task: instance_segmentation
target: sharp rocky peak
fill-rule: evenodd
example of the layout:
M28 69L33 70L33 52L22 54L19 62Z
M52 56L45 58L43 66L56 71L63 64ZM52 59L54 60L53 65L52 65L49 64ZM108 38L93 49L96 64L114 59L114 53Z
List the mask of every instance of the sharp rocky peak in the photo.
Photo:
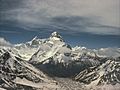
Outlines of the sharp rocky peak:
M63 41L62 36L57 32L53 32L50 36L50 40L58 40Z
M59 33L58 32L54 32L50 35L54 37L59 36Z

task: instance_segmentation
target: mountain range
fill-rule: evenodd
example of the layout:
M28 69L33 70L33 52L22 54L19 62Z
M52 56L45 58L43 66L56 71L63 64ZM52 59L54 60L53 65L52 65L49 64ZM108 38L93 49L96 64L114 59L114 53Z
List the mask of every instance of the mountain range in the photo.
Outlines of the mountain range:
M119 90L120 88L119 86L120 82L120 48L113 48L107 47L109 48L91 49L86 48L88 47L83 47L79 46L73 47L65 42L61 35L60 36L58 32L53 32L50 36L49 38L41 39L40 40L37 36L32 39L32 40L25 43L15 44L11 44L8 46L1 44L0 49L0 90L2 89L9 90L103 90Z

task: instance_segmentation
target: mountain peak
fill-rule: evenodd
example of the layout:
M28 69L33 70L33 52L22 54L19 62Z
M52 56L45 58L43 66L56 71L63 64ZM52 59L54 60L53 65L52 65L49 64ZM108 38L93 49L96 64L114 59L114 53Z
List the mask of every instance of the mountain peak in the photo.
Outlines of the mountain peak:
M56 32L54 32L50 35L53 37L61 37L59 33L55 31Z
M58 40L63 41L62 36L57 32L53 32L50 37L50 39L54 40Z

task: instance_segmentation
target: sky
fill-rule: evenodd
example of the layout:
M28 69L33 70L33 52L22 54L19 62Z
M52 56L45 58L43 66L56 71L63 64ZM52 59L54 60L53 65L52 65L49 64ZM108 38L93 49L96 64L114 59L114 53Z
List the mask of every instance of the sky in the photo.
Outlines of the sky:
M56 31L59 32L66 42L71 45L74 46L78 45L83 46L90 48L94 48L113 47L120 47L120 9L119 11L120 5L120 0L0 0L0 43L2 43L5 39L14 44L16 43L20 43L25 42L30 40L34 37L37 36L40 38L48 38L52 32Z

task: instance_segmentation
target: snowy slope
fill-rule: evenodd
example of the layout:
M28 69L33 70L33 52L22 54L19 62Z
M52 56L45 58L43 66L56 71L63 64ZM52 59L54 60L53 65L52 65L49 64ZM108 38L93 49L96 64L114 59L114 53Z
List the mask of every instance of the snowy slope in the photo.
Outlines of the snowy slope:
M75 80L85 83L91 86L93 85L93 86L97 85L110 84L114 85L118 83L120 84L120 63L119 61L111 60L109 60L109 59L104 62L106 63L102 63L101 65L95 67L87 68L78 74L75 78Z
M45 62L43 63L47 62L46 63L50 61L47 59L54 57L54 59L52 60L54 60L62 55L64 55L66 53L70 53L71 52L71 48L67 46L70 46L66 44L62 38L57 32L53 32L49 38L44 42L46 43L44 43L40 46L38 51L34 54L30 60L30 62L39 62L40 63ZM60 61L59 60L61 59L57 60L59 63Z
M47 76L41 71L40 71L33 66L27 62L22 60L19 58L14 56L10 53L6 51L5 52L5 53L0 56L0 87L2 88L9 89L7 90L12 89L16 90L21 89L19 90L23 89L28 90L28 89L33 90L33 88L36 89L43 89L44 87L51 88L58 88L58 87L55 82L56 81L54 81Z
M18 53L22 58L23 59L28 61L31 57L38 49L41 44L44 43L45 39L38 39L37 36L32 39L32 40L25 43L18 44L14 45L15 47L18 52Z

